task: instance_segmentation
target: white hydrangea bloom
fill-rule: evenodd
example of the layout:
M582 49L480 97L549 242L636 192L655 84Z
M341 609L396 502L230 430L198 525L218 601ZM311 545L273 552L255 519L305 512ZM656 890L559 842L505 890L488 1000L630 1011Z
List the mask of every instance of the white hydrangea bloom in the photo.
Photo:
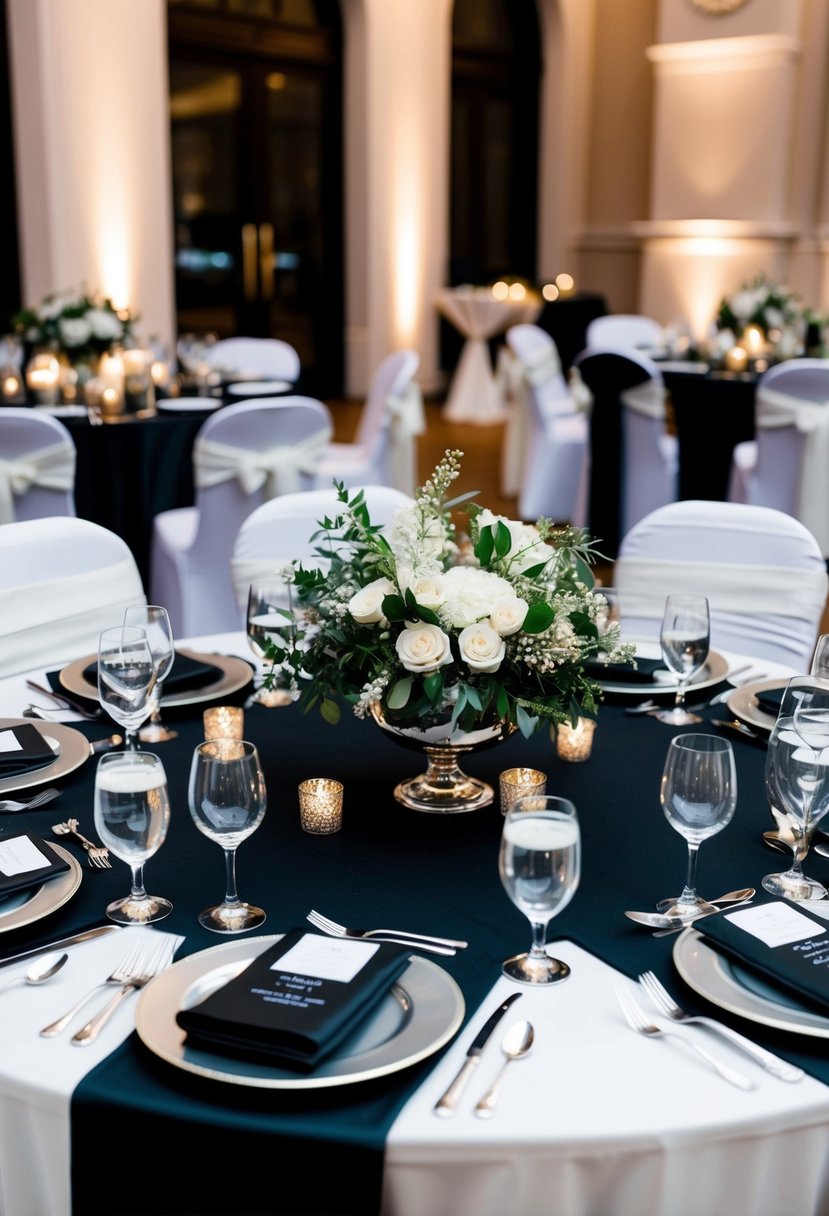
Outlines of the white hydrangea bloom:
M444 601L440 610L440 617L449 628L461 629L489 618L495 606L514 597L514 590L507 580L491 572L472 567L452 567L443 574Z

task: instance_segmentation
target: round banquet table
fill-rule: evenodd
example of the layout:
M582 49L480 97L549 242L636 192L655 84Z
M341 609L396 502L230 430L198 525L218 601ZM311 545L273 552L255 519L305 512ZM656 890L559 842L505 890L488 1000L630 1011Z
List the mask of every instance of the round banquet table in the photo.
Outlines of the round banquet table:
M259 745L268 788L268 810L260 829L238 850L239 893L267 910L266 935L303 925L311 907L350 924L390 924L469 941L455 957L433 960L461 986L464 1024L448 1044L413 1066L357 1084L316 1089L251 1088L194 1075L161 1058L131 1031L137 1001L123 1003L115 1026L72 1089L64 1111L52 1092L62 1058L81 1071L87 1059L65 1040L38 1040L32 1030L63 1010L72 968L40 990L19 984L4 993L6 1049L0 1058L0 1175L26 1180L2 1196L5 1216L53 1215L73 1216L188 1216L368 1216L491 1216L598 1216L824 1215L829 1211L829 1057L825 1039L776 1030L714 1008L681 981L672 961L676 937L657 939L622 915L626 908L647 908L682 884L686 845L665 821L658 804L659 781L671 727L623 712L631 699L622 695L600 707L591 758L580 765L559 760L545 731L466 756L465 770L497 785L500 770L527 765L548 773L548 790L574 800L583 832L582 880L572 903L551 923L549 940L573 968L567 983L536 993L500 977L500 961L529 945L529 923L505 896L496 869L502 818L496 804L469 814L429 815L403 809L393 798L394 783L424 767L420 757L347 712L336 728L296 708L245 707L245 735ZM157 747L167 770L173 810L168 839L147 865L148 887L173 899L174 912L155 929L183 936L179 960L222 943L195 921L198 911L221 894L224 874L219 849L194 828L187 809L188 761L202 736L201 703L172 714L179 737ZM715 1015L808 1073L796 1086L770 1076L716 1040L709 1046L758 1082L750 1094L725 1084L679 1044L644 1040L624 1026L613 987L651 968L687 1009ZM707 896L759 881L784 860L764 847L760 833L771 824L763 783L765 748L734 738L739 797L733 823L701 849L700 888ZM532 1019L537 1040L525 1063L511 1065L494 1119L476 1120L470 1112L500 1063L498 1029L453 1120L436 1120L431 1107L455 1074L476 1031L508 990L523 992L510 1017ZM0 935L0 957L100 921L107 901L125 892L127 869L116 859L111 870L85 872L75 897L44 921ZM3 826L49 834L49 824L73 814L92 836L93 762L64 777L56 805L17 815ZM296 784L309 776L333 777L344 783L343 829L331 836L311 836L300 829ZM26 684L18 677L0 683L0 713L19 713ZM103 978L91 945L69 954L85 982ZM190 648L247 655L244 637L194 640ZM50 1171L58 1173L49 1204L36 1200ZM814 855L808 863L815 876L829 879L829 862ZM106 725L75 722L88 739L107 733ZM704 710L705 731L724 713L721 706ZM37 1135L49 1127L48 1162ZM66 1178L60 1172L62 1136L66 1136Z

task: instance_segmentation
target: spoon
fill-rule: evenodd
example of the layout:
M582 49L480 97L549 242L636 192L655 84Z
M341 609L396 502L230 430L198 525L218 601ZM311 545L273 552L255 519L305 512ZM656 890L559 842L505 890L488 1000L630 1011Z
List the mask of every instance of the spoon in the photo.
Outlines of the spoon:
M28 985L36 986L45 982L53 977L64 965L68 959L68 954L65 952L61 954L52 953L38 958L32 965L24 976L17 976L9 980L0 987L1 992L21 979Z
M507 1066L510 1062L521 1058L529 1052L534 1040L534 1028L529 1021L514 1023L506 1032L500 1045L506 1058L491 1087L478 1102L474 1109L474 1114L480 1118L489 1118L493 1115L502 1079Z
M784 829L780 831L771 830L763 832L763 841L771 848L782 853L794 851L795 843L793 835L788 831ZM812 851L822 856L829 856L829 844L816 841L813 836L811 847ZM815 835L825 835L825 833L815 833Z
M694 916L688 917L673 916L667 913L661 913L630 911L624 913L629 919L652 928L674 928L678 923L687 924L701 916L709 915L722 910L716 905L723 904L729 905L751 899L756 893L755 888L744 888L727 893L715 900L707 901L706 907Z

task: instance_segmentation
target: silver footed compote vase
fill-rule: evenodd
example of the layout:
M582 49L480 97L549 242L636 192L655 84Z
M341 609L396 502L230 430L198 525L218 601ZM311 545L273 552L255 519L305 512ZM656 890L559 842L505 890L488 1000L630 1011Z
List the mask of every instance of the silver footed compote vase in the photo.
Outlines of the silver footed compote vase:
M491 747L507 738L517 728L507 720L493 716L475 729L463 731L452 724L452 705L423 727L396 725L385 713L378 701L371 706L371 715L379 727L405 748L426 754L427 766L425 772L401 782L395 787L394 794L397 801L411 809L428 813L443 814L470 812L491 804L495 796L493 787L486 782L468 775L460 768L460 757L466 753Z

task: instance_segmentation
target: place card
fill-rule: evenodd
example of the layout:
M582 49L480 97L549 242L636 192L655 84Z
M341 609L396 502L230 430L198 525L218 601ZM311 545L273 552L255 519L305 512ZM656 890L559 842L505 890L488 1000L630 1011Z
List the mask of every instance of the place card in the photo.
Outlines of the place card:
M66 872L70 869L69 863L35 835L30 833L16 833L10 836L0 836L0 897L29 888Z

